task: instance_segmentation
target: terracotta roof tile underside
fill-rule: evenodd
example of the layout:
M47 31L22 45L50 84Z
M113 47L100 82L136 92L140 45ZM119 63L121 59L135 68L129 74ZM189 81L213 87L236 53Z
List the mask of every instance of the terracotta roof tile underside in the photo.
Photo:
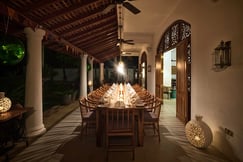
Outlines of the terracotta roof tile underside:
M92 56L96 62L103 62L114 57L119 55L119 48L116 46L118 37L118 29L117 12L115 7L108 12L103 12L108 5L113 2L110 0L42 0L2 0L0 3L0 31L20 38L24 41L26 39L23 31L25 27L40 28L44 29L46 31L46 35L43 41L45 47L58 52L64 53L78 57L83 54L88 54L91 58Z

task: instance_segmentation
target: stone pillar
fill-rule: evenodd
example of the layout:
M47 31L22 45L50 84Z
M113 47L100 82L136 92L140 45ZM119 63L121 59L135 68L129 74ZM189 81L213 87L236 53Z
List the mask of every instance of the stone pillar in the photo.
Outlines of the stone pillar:
M81 65L80 69L81 67L80 73L81 71L80 76L80 97L86 97L87 95L87 56L89 55L85 54L81 56Z
M100 84L102 85L104 82L104 63L100 63Z
M93 68L93 58L89 58L89 63L91 67L91 69L88 73L88 78L89 90L90 92L93 91L93 71L94 73Z
M26 71L25 92L25 107L33 107L34 111L30 113L26 120L26 135L29 137L36 136L45 133L46 129L44 126L43 121L43 112L42 85L42 41L44 34L45 36L45 31L41 29L37 29L33 30L32 28L28 27L24 29L24 33L26 34L27 40L27 53L28 55Z

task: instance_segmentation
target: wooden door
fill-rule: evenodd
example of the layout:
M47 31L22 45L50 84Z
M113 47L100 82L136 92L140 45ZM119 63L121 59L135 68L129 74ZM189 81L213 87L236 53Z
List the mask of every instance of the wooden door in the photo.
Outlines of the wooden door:
M176 53L177 63L176 83L176 115L182 122L186 123L190 118L190 105L189 100L190 102L189 96L190 98L188 91L188 80L187 78L189 70L186 68L190 68L187 63L187 48L189 41L189 39L186 39L184 40L178 44Z
M156 54L155 62L156 66L155 67L155 72L156 84L156 88L155 92L156 91L155 93L156 97L162 98L163 100L163 91L162 87L163 83L162 80L163 82L163 76L161 72L162 68L162 63L161 56L159 53L157 56Z

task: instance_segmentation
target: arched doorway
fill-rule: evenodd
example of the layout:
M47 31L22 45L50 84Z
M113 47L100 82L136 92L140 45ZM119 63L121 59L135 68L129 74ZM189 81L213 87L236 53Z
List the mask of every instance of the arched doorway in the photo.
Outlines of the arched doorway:
M159 44L157 49L156 62L156 96L163 98L164 90L164 82L163 84L164 77L163 70L164 57L164 53L172 49L176 49L176 65L175 69L176 73L176 81L171 81L176 87L176 115L182 122L186 123L190 120L191 112L191 55L191 32L190 28L191 28L190 24L182 20L178 20L171 24L166 30L162 36Z

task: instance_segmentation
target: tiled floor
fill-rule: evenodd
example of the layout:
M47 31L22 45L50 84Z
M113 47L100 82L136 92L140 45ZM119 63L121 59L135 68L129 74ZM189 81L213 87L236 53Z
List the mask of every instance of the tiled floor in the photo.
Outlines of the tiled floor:
M80 114L79 109L76 109L46 133L16 156L9 161L14 162L77 162L103 162L105 159L105 148L97 148L95 145L95 137L94 132L91 131L87 136L80 136ZM135 158L135 162L229 162L226 158L212 146L209 146L206 150L201 150L194 147L187 141L184 130L184 126L175 116L175 100L165 100L162 108L160 121L161 135L161 141L159 144L157 137L150 132L146 131L144 146L136 148ZM125 162L132 161L130 153L111 153L109 160L111 162Z

